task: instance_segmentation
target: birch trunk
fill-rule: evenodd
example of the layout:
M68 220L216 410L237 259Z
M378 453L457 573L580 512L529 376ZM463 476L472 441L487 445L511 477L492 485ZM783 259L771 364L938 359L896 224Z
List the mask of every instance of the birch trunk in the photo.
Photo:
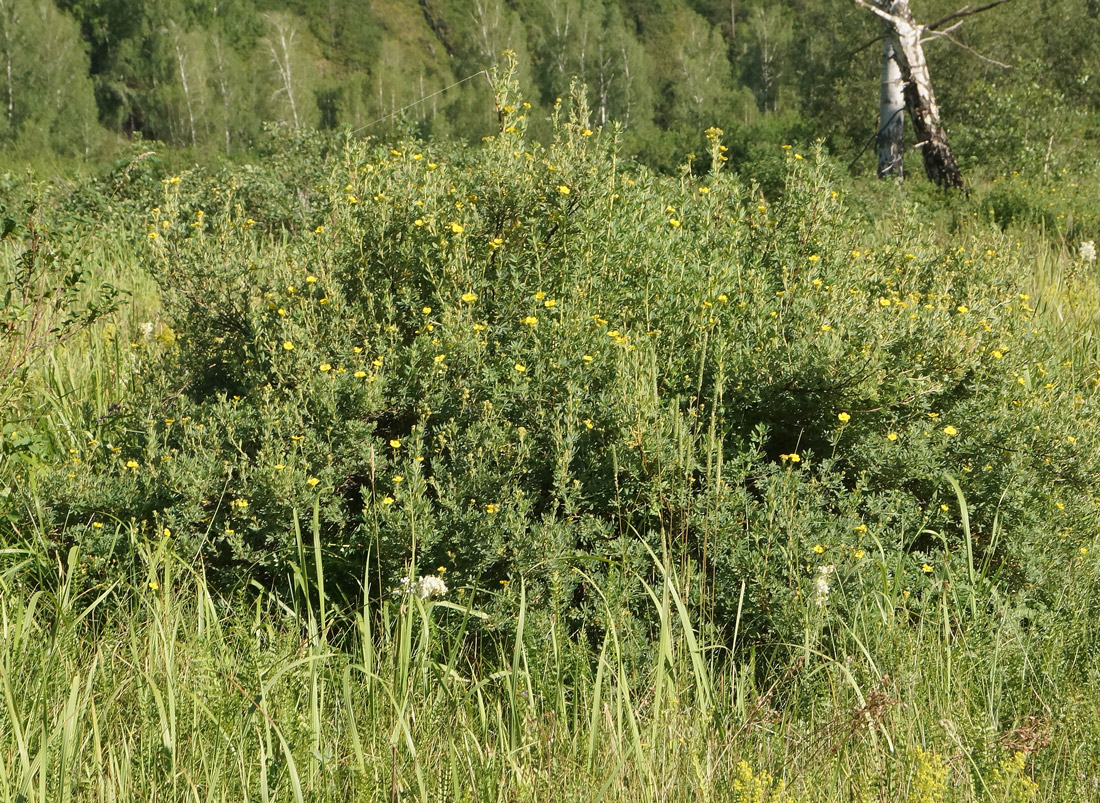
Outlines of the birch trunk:
M294 91L294 82L292 72L292 51L293 41L297 32L293 27L275 20L270 16L277 38L269 38L265 40L282 84L281 88L274 93L276 95L285 93L290 110L294 128L299 129L300 125Z
M182 88L184 93L185 103L188 115L190 142L193 148L196 144L195 119L191 94L189 86L187 70L187 59L181 47L180 35L177 30L173 41Z
M16 24L16 17L15 13L4 0L0 0L0 25L3 31L7 97L6 110L9 132L14 128L14 109L13 50L12 34L11 29Z
M908 0L894 0L888 11L864 0L853 0L856 4L876 14L886 23L886 29L904 85L903 93L906 107L912 119L927 176L937 185L956 188L963 188L962 175L949 144L932 87L928 66L923 53L921 38L924 27L916 23L908 4Z
M908 0L897 0L894 5L895 17L898 21L893 27L895 54L905 85L904 94L907 107L912 118L927 175L937 185L956 188L963 188L962 175L949 144L932 87L929 71L920 40L924 28L916 24L908 5Z
M903 92L904 87L899 66L895 58L894 49L887 30L888 24L883 22L884 32L880 94L880 108L879 127L877 136L878 174L880 178L894 178L899 180L903 178L904 132L905 102Z

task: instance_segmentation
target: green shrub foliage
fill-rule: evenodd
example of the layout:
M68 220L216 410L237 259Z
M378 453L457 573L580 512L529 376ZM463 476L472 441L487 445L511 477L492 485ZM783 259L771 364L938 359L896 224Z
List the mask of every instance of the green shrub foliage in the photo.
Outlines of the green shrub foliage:
M395 145L292 135L285 152L253 166L165 177L149 204L143 248L163 293L165 317L140 368L140 398L95 423L84 448L45 482L56 542L80 542L94 572L124 557L120 523L168 533L175 549L226 582L286 583L309 518L316 514L330 579L342 568L345 589L386 596L411 572L446 572L447 584L488 590L503 607L522 580L530 600L587 628L649 608L622 579L653 572L650 551L667 559L713 624L750 640L797 640L809 621L824 623L856 595L962 600L976 613L981 599L1040 581L1050 569L1082 558L1080 535L1096 522L1095 502L1083 492L1096 469L1094 380L1087 366L1047 356L1042 328L1008 245L994 239L940 243L911 216L884 234L862 223L834 186L821 156L776 147L786 172L783 192L772 197L722 171L721 131L709 131L712 172L669 180L618 160L616 132L593 129L581 96L555 108L553 141L544 148L525 139L528 109L501 75L501 131L476 149L407 140Z

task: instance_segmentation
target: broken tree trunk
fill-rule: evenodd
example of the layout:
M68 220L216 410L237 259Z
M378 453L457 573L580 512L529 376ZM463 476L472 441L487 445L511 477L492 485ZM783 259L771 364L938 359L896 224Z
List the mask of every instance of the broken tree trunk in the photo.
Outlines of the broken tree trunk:
M927 176L937 185L956 188L963 188L963 179L942 124L921 42L924 26L917 24L909 8L908 0L893 0L888 11L865 0L853 0L856 4L874 13L884 21L887 38L894 51L893 58L897 65L904 85L903 96L917 135Z

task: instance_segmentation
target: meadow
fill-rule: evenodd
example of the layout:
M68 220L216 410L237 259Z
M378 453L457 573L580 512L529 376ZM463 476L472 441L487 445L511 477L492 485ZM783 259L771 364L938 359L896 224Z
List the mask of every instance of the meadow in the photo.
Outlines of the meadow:
M498 75L500 131L477 146L275 131L255 163L182 168L143 148L100 174L47 184L3 177L0 498L0 801L922 801L1076 801L1100 798L1100 633L1096 415L1100 374L1094 251L1080 244L1097 225L1080 176L1009 177L976 185L970 197L850 179L824 152L777 144L756 180L724 168L728 143L711 127L675 177L620 159L617 130L593 127L582 92L560 102L545 146L526 138L528 110L513 83Z

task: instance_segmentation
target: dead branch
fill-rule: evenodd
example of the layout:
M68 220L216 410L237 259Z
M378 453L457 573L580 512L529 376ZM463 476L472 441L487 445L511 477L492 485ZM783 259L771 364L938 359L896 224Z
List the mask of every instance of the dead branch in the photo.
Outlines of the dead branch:
M969 17L984 12L1009 1L1010 0L996 0L984 6L974 9L970 9L969 5L965 6L957 11L925 26L926 30L933 30L937 29L942 25L948 22L961 17Z
M946 31L936 32L936 36L942 36L948 39L952 43L969 52L981 60L1004 69L1013 69L1012 65L1005 64L980 53L973 48L960 41Z

